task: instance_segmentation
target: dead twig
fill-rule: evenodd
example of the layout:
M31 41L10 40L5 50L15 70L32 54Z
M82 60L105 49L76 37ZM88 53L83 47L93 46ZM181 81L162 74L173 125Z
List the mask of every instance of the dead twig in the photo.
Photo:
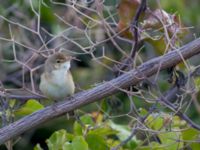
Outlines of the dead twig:
M18 136L24 132L52 119L83 106L96 101L101 100L101 99L114 94L118 92L118 88L113 87L115 86L121 88L126 88L132 86L130 85L135 85L143 80L142 76L149 77L156 73L158 69L162 70L173 66L181 62L182 58L187 59L191 57L200 53L200 38L195 40L176 50L168 53L164 55L150 60L144 63L138 67L118 77L111 80L112 81L105 82L91 89L86 91L80 92L74 95L73 98L67 98L65 101L57 103L56 112L54 106L49 106L42 110L40 110L17 121L7 126L0 129L0 144L2 144L10 139L14 138L14 137ZM193 123L191 126L199 130L200 130L199 126ZM176 114L183 118L183 114L179 112ZM168 105L166 101L162 101ZM189 119L185 117L185 121Z

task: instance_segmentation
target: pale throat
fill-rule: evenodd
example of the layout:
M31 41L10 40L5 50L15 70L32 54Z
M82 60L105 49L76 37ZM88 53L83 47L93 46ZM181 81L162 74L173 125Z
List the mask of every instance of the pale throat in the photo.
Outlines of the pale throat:
M60 68L52 71L54 80L56 80L58 82L63 82L63 80L65 80L67 76L68 71L69 73L70 65L70 61L68 61L66 62L60 65L62 66L58 67Z
M68 61L66 62L62 64L61 63L60 70L66 70L64 71L68 70L67 71L70 69L71 65L70 66L70 61Z

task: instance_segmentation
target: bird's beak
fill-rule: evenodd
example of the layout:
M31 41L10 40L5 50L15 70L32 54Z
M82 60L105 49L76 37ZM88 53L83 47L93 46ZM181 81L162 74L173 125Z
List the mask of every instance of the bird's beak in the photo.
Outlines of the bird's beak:
M77 57L71 57L71 60L75 60L80 62L82 60L75 58Z
M70 64L70 60L68 61L67 61L61 64L60 68L63 68L69 70L71 66Z

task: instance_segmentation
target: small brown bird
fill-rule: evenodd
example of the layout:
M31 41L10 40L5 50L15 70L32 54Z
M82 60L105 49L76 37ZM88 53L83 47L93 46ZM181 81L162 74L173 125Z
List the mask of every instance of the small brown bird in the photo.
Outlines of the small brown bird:
M70 70L70 61L71 61L73 57L71 56L60 53L55 53L48 58L45 63L44 73L41 75L41 79L39 87L42 93L47 97L55 101L62 100L68 96L70 96L74 94L75 88L74 82Z

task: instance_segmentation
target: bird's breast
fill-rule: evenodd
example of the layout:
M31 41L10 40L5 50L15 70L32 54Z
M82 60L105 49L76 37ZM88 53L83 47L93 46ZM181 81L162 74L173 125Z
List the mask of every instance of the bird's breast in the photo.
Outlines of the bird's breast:
M70 72L65 70L55 70L50 73L42 75L41 80L40 86L40 90L48 97L52 99L58 100L63 99L68 96L73 94L75 89L75 88L74 84L73 79Z

